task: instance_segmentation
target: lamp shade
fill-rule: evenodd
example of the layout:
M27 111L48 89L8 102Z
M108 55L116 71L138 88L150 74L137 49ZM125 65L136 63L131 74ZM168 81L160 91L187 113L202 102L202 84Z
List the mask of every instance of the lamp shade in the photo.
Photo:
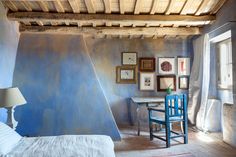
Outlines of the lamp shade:
M19 89L16 87L14 88L12 88L0 89L0 107L10 107L26 104L26 101Z

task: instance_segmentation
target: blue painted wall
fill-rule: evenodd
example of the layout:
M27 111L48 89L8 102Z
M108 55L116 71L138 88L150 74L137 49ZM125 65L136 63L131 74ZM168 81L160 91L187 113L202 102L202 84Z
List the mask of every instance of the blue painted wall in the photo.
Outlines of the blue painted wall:
M18 25L16 22L12 22L8 21L6 15L6 11L1 2L0 3L0 88L5 88L10 87L12 86L13 74L15 65L15 61L18 43L19 37L18 29ZM4 109L0 109L0 121L6 122L6 110Z
M136 105L134 104L129 105L129 98L135 96L163 96L167 93L152 91L154 92L140 91L138 85L139 84L116 84L116 66L121 65L121 52L137 52L139 57L156 57L156 59L159 57L168 57L187 56L192 57L192 44L190 40L186 39L167 38L150 39L129 39L125 38L119 39L97 39L87 38L86 41L92 61L95 67L98 77L111 108L116 121L120 125L124 125L129 124L130 118L128 114L129 109L131 114L132 119L136 119ZM144 107L141 111L143 126L147 123L147 111ZM178 90L179 92L188 92L184 91ZM178 89L178 80L176 83Z
M232 47L233 53L233 58L236 58L236 39L235 41L236 35L236 11L235 7L236 5L236 1L234 0L228 0L224 5L219 11L216 16L216 21L211 25L204 27L204 33L209 33L211 39L212 38L216 36L229 30L232 30L232 41L233 49ZM222 104L227 103L233 103L233 93L236 93L236 88L234 85L234 92L229 90L221 90L217 88L216 72L216 55L215 57L216 52L215 52L213 47L210 48L212 48L211 55L211 81L209 97L215 97L221 100ZM236 84L236 68L234 68L234 84ZM235 59L233 59L234 63Z
M74 134L103 134L111 136L115 140L119 140L120 136L119 132L110 110L109 106L97 79L94 69L86 49L83 38L79 36L67 35L49 35L27 34L21 34L16 61L16 66L14 74L14 85L20 88L28 103L26 105L16 108L15 117L19 122L17 130L20 134L32 136L47 135Z

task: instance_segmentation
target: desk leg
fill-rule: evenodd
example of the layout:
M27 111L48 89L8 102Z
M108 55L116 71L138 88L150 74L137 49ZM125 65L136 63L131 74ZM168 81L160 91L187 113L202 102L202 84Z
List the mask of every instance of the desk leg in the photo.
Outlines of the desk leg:
M134 121L132 115L131 111L132 113L132 107L131 109L132 104L132 100L130 99L129 98L127 103L128 105L128 118L131 126L134 126Z
M140 133L140 112L139 114L140 110L139 105L137 105L136 114L137 112L137 121L138 125L137 123L138 127L138 131L137 134L139 137Z

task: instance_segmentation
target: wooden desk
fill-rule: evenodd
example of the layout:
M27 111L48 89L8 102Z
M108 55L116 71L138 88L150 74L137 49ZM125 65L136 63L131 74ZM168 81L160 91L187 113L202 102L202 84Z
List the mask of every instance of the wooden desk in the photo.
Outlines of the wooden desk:
M137 103L137 107L136 111L137 115L138 127L138 137L140 134L140 119L139 114L140 106L145 105L147 106L145 107L151 107L154 105L149 105L152 104L156 104L155 106L160 105L165 102L165 98L163 97L131 97L131 101L133 101L136 105Z

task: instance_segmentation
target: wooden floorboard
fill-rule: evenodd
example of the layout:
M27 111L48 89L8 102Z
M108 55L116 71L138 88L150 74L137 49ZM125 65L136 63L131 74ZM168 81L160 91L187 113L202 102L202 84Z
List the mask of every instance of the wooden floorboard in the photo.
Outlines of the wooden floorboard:
M161 141L162 140L155 139L152 141L149 140L149 135L148 131L141 131L141 136L136 136L137 132L135 127L126 127L128 126L120 128L122 136L122 140L119 142L115 142L115 151L117 157L136 157L134 156L143 157L157 157L170 156L175 155L190 154L196 157L236 157L236 149L227 144L222 141L222 137L219 133L217 134L206 134L199 132L195 132L191 129L189 129L189 144L182 144L183 140L180 139L172 140L171 147L169 148L165 148L165 142Z

